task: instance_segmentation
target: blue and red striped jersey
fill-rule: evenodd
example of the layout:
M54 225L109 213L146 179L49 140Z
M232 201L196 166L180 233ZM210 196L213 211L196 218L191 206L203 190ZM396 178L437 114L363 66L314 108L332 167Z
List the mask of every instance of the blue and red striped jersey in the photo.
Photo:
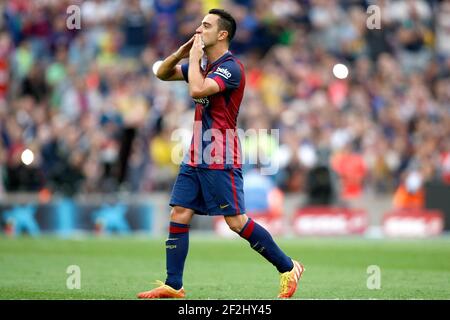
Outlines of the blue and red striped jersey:
M220 91L213 95L199 99L194 99L195 103L195 118L194 122L193 135L190 148L182 162L191 166L213 169L221 169L240 168L242 162L240 144L237 129L237 118L244 93L245 83L245 74L243 64L233 55L228 51L213 63L208 63L206 67L201 69L204 77L212 78L219 85ZM182 64L182 71L184 79L188 82L188 68L189 64Z

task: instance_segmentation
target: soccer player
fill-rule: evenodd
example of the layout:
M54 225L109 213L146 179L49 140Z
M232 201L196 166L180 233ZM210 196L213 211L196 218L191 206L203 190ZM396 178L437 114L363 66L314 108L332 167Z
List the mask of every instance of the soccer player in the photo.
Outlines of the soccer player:
M192 38L164 60L156 72L158 78L165 81L184 80L188 83L189 93L196 103L195 110L194 132L190 148L182 162L179 173L173 188L170 203L171 209L169 234L166 244L166 261L167 277L165 283L157 280L158 288L138 294L138 298L185 298L182 279L185 261L188 252L190 223L194 213L213 216L222 215L231 229L249 242L251 247L276 267L281 276L279 298L290 298L296 291L298 282L304 270L303 265L287 256L277 245L270 234L261 226L246 216L245 211L243 188L243 179L237 137L237 118L245 87L245 75L243 65L228 49L236 30L236 22L230 14L221 9L212 9L204 18ZM189 58L189 63L178 65L182 58Z

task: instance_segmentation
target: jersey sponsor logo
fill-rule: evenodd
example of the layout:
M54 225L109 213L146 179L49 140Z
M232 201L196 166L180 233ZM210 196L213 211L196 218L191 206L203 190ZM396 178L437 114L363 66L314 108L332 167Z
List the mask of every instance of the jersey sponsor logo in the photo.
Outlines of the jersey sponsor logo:
M207 106L209 105L209 101L208 97L202 97L204 98L199 98L193 99L195 103L200 104L206 107Z
M225 78L225 79L229 79L232 75L231 72L229 72L227 68L222 68L218 67L214 73L215 74L219 75Z

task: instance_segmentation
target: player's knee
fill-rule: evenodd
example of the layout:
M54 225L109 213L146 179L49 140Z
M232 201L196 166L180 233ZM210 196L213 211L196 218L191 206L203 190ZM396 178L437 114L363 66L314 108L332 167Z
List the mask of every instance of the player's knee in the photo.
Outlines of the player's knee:
M234 216L230 217L225 217L225 221L226 221L228 225L231 230L237 233L241 232L241 231L245 225L247 218L244 216Z
M228 225L231 230L237 233L238 233L242 230L241 229L238 225L232 224L229 223Z
M182 207L176 206L172 208L170 216L170 220L177 223L189 224L191 220L192 216L193 213L191 209L184 208Z

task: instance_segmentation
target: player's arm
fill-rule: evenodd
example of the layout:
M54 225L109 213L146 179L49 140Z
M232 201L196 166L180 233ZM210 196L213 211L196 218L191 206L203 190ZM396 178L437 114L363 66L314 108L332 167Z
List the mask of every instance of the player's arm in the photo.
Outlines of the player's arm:
M156 71L156 76L160 79L165 81L169 81L184 80L182 72L181 65L178 64L180 60L188 57L191 48L194 41L194 36L189 41L182 45L177 51L166 58L161 64Z
M194 42L190 51L189 58L188 78L189 80L189 93L192 98L201 98L212 95L219 92L220 88L216 81L207 77L208 78L204 78L201 72L200 67L200 60L203 54L203 50L200 35L194 35Z
M208 78L203 78L203 75L201 74L200 67L199 63L194 63L190 61L189 66L188 73L189 83L188 81L189 87L189 93L191 97L195 99L210 96L219 92L220 88L216 81L212 79Z

